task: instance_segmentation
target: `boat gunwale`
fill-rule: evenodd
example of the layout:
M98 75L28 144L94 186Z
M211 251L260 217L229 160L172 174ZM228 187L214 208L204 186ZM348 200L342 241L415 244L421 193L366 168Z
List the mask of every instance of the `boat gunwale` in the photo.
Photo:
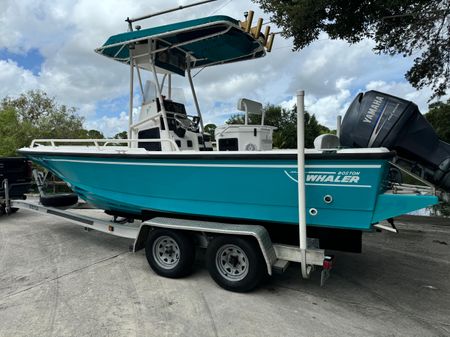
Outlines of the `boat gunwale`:
M184 159L207 160L263 160L267 159L274 160L297 160L297 152L279 153L281 152L260 152L232 153L225 151L221 153L218 151L202 151L194 153L172 152L156 153L156 151L149 153L115 153L83 152L38 151L34 150L28 151L24 148L17 151L20 155L31 156L71 157L105 158L124 159ZM305 159L310 160L389 160L396 156L396 151L387 151L385 152L334 152L312 153L305 153Z

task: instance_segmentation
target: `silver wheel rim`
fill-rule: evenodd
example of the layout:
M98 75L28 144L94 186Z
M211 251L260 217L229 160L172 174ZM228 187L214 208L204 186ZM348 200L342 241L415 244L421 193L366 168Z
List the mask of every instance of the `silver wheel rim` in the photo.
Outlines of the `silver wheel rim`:
M218 271L222 277L229 281L239 281L243 279L247 276L249 268L249 263L248 258L244 251L240 247L233 244L226 244L219 248L216 254L216 266Z
M179 247L177 243L174 239L169 236L164 235L159 237L154 241L152 249L153 254L155 261L161 268L168 269L172 269L176 267L179 262L180 258L180 251Z

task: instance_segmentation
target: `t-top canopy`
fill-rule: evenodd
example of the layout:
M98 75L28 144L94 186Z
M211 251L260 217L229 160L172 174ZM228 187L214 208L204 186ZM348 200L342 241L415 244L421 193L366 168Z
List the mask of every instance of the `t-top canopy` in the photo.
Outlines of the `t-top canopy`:
M150 55L155 55L154 62L159 71L177 73L183 76L189 62L190 68L202 67L239 61L262 57L265 53L264 44L267 39L264 35L259 33L258 38L242 29L239 22L227 16L212 16L203 18L118 34L110 37L102 47L98 48L95 52L126 64L130 64L130 49L136 66L145 69L150 69Z

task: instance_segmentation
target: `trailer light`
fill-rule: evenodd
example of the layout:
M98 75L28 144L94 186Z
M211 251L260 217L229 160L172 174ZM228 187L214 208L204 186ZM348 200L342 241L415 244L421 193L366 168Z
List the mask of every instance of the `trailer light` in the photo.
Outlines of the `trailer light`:
M330 256L326 256L324 260L323 261L323 269L327 270L331 270L333 266L333 263L334 257Z

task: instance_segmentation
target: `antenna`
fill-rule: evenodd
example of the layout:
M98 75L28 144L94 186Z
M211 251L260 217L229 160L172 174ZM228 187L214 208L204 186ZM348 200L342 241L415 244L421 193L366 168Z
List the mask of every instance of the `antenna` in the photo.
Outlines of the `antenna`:
M161 15L165 14L184 9L204 4L216 1L218 0L205 0L203 1L202 1L183 6L179 6L174 8L169 9L143 16L135 18L128 18L125 20L128 24L131 32L132 28L132 23L142 20Z

